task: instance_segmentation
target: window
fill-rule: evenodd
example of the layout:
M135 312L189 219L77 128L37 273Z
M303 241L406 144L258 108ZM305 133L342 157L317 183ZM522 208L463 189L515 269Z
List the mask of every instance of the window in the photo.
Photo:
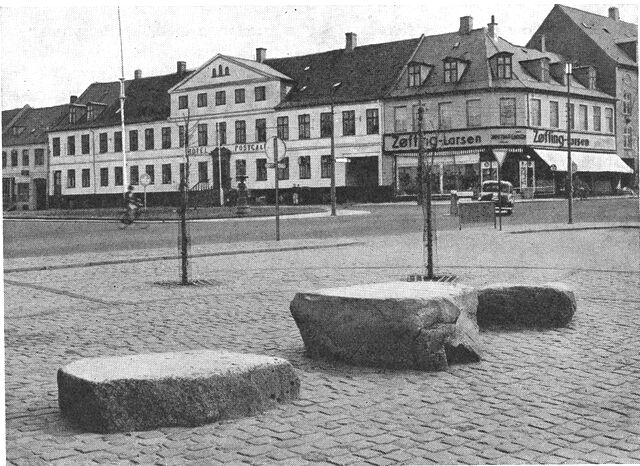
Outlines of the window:
M622 113L625 115L631 115L632 111L632 94L629 92L625 91L623 94L623 106Z
M290 158L286 157L278 161L278 165L279 165L277 169L278 175L278 179L281 180L288 180L289 178L289 159Z
M331 137L332 129L333 125L332 118L332 112L320 113L320 135L322 138L327 137Z
M394 132L407 132L407 106L394 107Z
M198 124L198 145L201 146L207 146L208 142L208 125L206 124Z
M289 120L287 116L277 117L277 137L284 140L289 140Z
M162 184L171 184L172 181L171 164L162 164L161 168L162 180Z
M139 183L139 171L138 166L131 166L130 169L130 181L129 181L131 185L138 185Z
M379 122L378 109L366 109L366 120L367 134L379 134Z
M185 126L183 125L179 125L179 147L184 147L185 145L186 140L185 133Z
M419 117L419 109L422 107L419 105L413 105L412 108L412 128L411 130L415 132L420 130L419 129L420 124ZM424 125L424 120L423 122L423 127Z
M458 63L455 61L445 61L444 64L444 83L454 83L458 81Z
M588 130L588 109L586 105L579 105L579 129L584 131Z
M77 109L75 106L71 106L69 109L69 123L71 124L75 124L77 120Z
M550 101L550 126L553 128L558 128L559 126L559 105L557 101Z
M17 183L16 188L17 186L17 197L18 201L23 202L28 202L29 200L30 183Z
M145 168L145 173L149 176L150 180L150 184L154 184L155 182L155 178L154 165L146 165Z
M215 105L219 106L220 105L225 105L226 103L226 92L224 91L217 91L215 94Z
M148 150L154 149L154 130L153 128L149 128L145 130L145 149Z
M325 155L321 156L321 178L331 178L331 156L329 155Z
M613 133L614 131L613 112L613 108L605 108L605 127L608 133Z
M417 64L411 64L408 68L408 87L416 87L422 84L421 74L421 66Z
M67 188L75 188L76 186L75 171L74 169L70 169L68 170L67 171Z
M226 122L221 122L217 124L218 138L218 143L219 145L223 145L227 144L226 127Z
M623 138L623 147L626 149L632 149L633 147L632 128L630 125L626 125L624 129Z
M67 146L67 154L70 155L75 155L75 136L70 136L68 137Z
M208 162L204 161L198 163L198 182L207 182L208 180Z
M236 162L235 166L236 170L236 176L246 176L246 160L241 159L237 159Z
M310 156L302 156L298 158L299 166L299 179L311 179L311 163Z
M118 132L114 132L114 152L122 152L122 132L120 131L116 131Z
M197 107L207 107L207 93L199 93L197 96Z
M352 111L343 111L342 114L343 132L343 136L355 135L355 111L351 110Z
M255 101L262 101L266 100L266 87L264 86L259 86L255 88Z
M255 123L255 127L256 141L259 142L265 142L266 140L266 119L256 119Z
M82 154L89 154L90 150L90 141L89 136L90 135L86 134L85 135L81 135L81 150Z
M246 143L246 122L243 120L239 120L235 122L235 140L236 144L242 143Z
M439 119L439 129L451 129L452 125L452 113L451 115L452 105L450 101L445 103L441 103L438 105Z
M40 166L44 165L44 149L35 149L34 154L34 165L36 166Z
M161 129L162 145L162 149L167 149L171 148L171 128L169 127L164 127Z
M310 139L310 115L308 114L298 115L299 129L299 139Z
M100 187L104 187L108 186L109 182L109 171L108 167L102 167L104 168L100 168Z
M87 106L87 110L86 114L87 118L87 121L92 121L94 118L94 107L92 104L88 104Z
M14 167L18 166L18 151L16 150L12 150L11 153L11 166Z
M225 66L225 75L229 75L230 74L228 65L226 68Z
M263 181L267 180L267 160L263 158L259 158L261 159L256 159L256 181Z
M512 79L512 57L508 55L497 56L497 79Z
M569 122L571 130L575 129L575 105L571 103L568 107L568 124Z
M181 109L187 109L188 107L188 95L178 96L178 108Z
M55 137L53 138L52 139L52 150L53 156L60 156L60 139L59 137Z
M593 106L593 130L599 132L601 131L601 107L597 106Z
M540 63L541 63L541 79L539 79L543 82L549 82L549 65L548 60L544 59L542 59Z
M114 167L114 182L115 186L122 186L123 184L123 168L120 166L116 167Z
M22 152L22 166L25 167L29 167L30 162L29 157L29 151L28 149L24 149Z
M531 99L531 126L541 126L541 99Z
M236 89L235 92L235 102L236 104L245 103L245 89Z
M2 166L4 169L7 165L7 155L6 151L3 151L2 154Z
M81 183L82 187L90 187L90 169L82 169L81 174Z
M500 126L516 126L516 98L500 98L499 104L500 106L499 110L500 112Z
M467 100L466 104L467 120L467 127L479 127L482 125L481 110L481 103L480 99L474 99L470 100Z
M108 150L108 134L106 133L100 133L99 136L99 149L100 153L106 153Z
M132 151L137 151L138 149L138 131L136 130L131 130L129 133L129 150Z

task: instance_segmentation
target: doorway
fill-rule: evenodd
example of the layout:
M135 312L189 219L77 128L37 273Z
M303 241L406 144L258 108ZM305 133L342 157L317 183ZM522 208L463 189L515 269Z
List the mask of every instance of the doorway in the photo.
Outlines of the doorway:
M46 180L41 178L33 179L34 186L35 210L41 210L46 209L46 203L47 193L46 184Z

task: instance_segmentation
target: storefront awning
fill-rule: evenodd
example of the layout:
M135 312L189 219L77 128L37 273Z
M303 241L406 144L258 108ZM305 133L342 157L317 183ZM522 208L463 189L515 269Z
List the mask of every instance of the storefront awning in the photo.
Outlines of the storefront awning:
M611 153L595 153L575 152L571 151L572 163L575 163L577 167L576 172L602 172L625 173L633 173L632 169L620 159L618 155ZM536 149L534 150L539 155L542 160L557 171L563 172L567 172L567 152L550 150Z

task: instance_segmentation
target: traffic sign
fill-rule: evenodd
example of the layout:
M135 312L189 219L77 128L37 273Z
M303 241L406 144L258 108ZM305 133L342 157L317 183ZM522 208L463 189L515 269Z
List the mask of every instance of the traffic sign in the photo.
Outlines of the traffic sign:
M507 150L493 150L494 155L498 163L499 167L501 167L505 159L507 154Z
M142 174L139 179L141 185L146 187L147 186L151 184L151 178L148 174L144 173L146 174Z
M272 136L266 141L265 146L265 153L269 159L274 160L274 140L276 140L277 149L278 153L278 159L282 158L286 152L286 145L284 141L278 137Z
M576 173L578 170L578 166L573 160L571 164L572 173Z
M549 167L550 170L553 171L557 171L557 166L555 164L551 164Z
M267 168L275 168L276 164L274 162L271 162L267 163ZM280 168L286 168L286 163L280 162L278 164L279 169Z

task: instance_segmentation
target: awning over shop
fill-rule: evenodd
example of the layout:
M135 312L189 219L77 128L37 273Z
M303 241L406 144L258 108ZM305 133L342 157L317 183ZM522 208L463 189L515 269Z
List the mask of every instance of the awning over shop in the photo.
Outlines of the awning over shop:
M620 159L618 155L611 153L593 153L577 152L571 151L572 163L575 163L577 167L576 172L603 172L626 173L633 173L632 169ZM550 150L536 149L534 150L544 162L557 171L563 172L567 172L567 152Z

